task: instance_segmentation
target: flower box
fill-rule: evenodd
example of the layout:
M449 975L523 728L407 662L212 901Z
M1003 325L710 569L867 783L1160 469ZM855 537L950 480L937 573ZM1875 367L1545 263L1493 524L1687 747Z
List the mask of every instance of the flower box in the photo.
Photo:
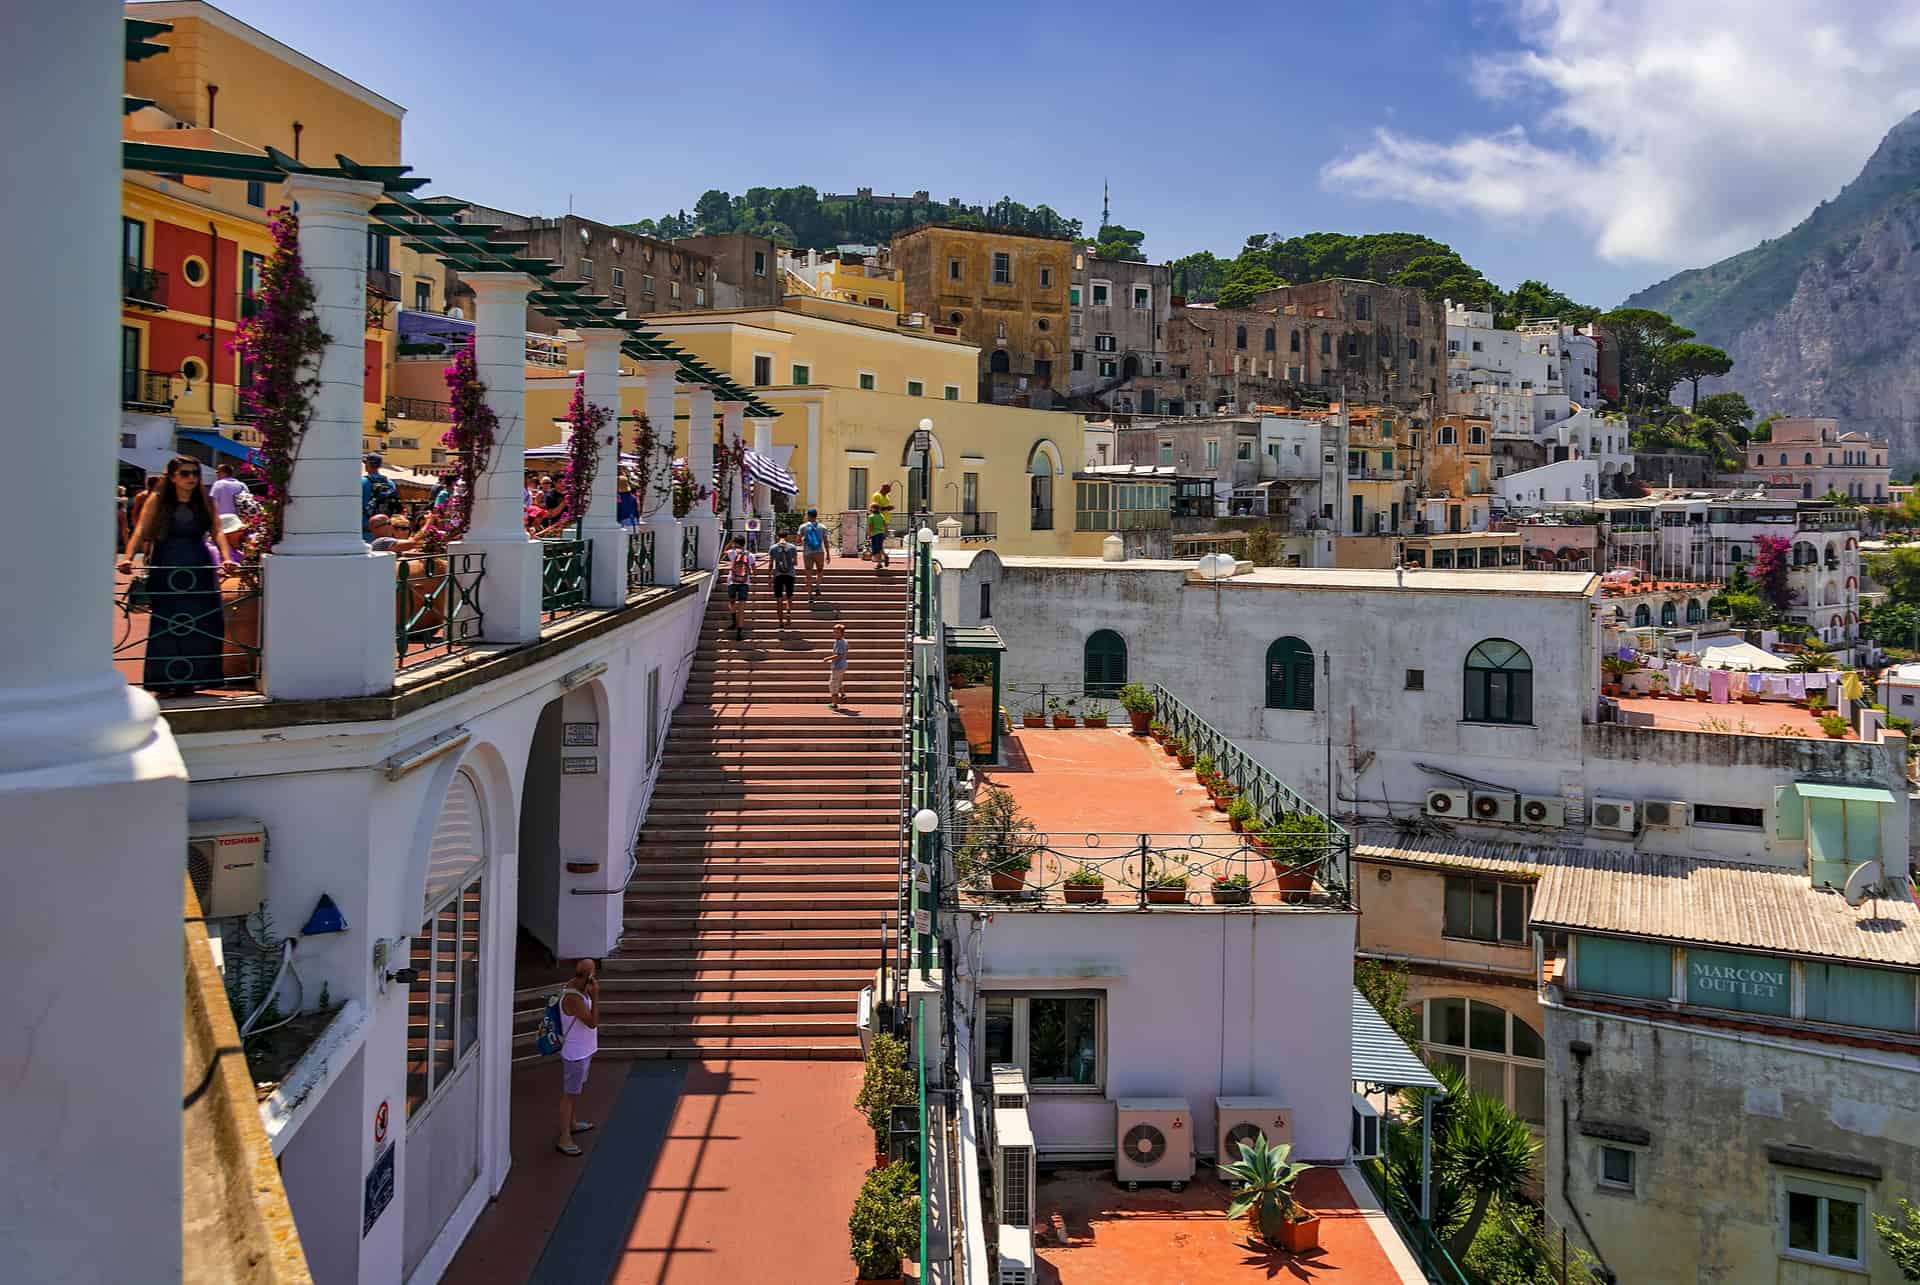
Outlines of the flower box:
M1022 715L1022 726L1026 728L1044 728L1047 724L1046 715L1036 713L1027 713Z
M1025 876L1023 871L1012 871L992 870L989 875L991 888L996 891L1007 892L1018 892L1025 887Z
M1071 714L1057 713L1052 716L1052 726L1057 729L1064 729L1076 727L1078 722L1077 717Z
M1072 904L1098 903L1104 901L1105 893L1104 886L1066 885L1064 889L1065 902Z
M1146 891L1146 898L1149 904L1168 905L1187 904L1187 892L1186 888L1163 887L1148 887Z
M1090 729L1103 729L1108 727L1108 717L1104 715L1090 715L1084 716L1084 726Z

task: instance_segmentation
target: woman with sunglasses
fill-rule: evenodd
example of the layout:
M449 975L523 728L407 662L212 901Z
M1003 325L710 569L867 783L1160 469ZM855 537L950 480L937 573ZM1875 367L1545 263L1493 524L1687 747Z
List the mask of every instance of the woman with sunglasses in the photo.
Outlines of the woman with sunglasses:
M202 482L201 463L187 456L176 456L168 465L161 487L143 508L125 556L117 566L122 575L133 573L135 557L143 557L150 614L142 685L157 695L176 695L223 682L224 624L218 578L232 558L225 534Z

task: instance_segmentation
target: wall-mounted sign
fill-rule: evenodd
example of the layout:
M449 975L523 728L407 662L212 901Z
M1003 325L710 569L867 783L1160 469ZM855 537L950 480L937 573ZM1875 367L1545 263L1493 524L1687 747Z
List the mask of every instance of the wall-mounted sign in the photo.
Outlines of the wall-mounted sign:
M932 930L932 919L930 910L914 910L912 914L915 933L930 934Z
M932 435L929 430L921 429L915 429L913 436L913 443L912 450L919 453L928 453L931 449Z
M395 1193L395 1145L389 1144L380 1153L366 1176L363 1215L363 1239L392 1200Z
M562 773L569 775L591 775L598 773L598 756L569 756L562 759Z
M563 724L563 746L568 747L595 747L598 743L598 724L594 722L568 722Z
M1693 1004L1745 1012L1785 1015L1790 1011L1791 995L1788 962L1749 954L1690 949L1687 953L1688 1001Z
M377 1108L373 1118L373 1135L376 1146L383 1144L386 1139L389 1120L389 1104L387 1100L382 1100Z

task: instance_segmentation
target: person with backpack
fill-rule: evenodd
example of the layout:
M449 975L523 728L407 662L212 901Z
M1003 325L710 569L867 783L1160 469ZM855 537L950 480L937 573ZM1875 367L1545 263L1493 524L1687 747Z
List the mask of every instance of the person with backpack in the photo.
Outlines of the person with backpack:
M364 470L362 480L363 539L372 539L369 520L376 513L390 516L400 511L398 491L393 482L381 472L383 457L377 453L369 453L363 458Z
M572 1138L594 1129L593 1123L577 1118L578 1100L588 1077L591 1060L597 1049L600 1016L597 1005L598 989L596 960L588 957L579 959L559 1001L561 1034L562 1093L559 1117L559 1133L554 1148L562 1154L575 1158L583 1153Z
M753 566L753 555L747 550L745 535L735 535L727 560L727 583L729 604L736 640L744 638L742 613L749 596Z
M807 520L799 529L802 558L810 598L817 597L824 592L824 570L830 559L830 534L827 528L819 522L817 509L809 508L806 514Z
M780 627L784 629L791 627L791 608L799 550L782 532L769 551L769 560L773 597Z

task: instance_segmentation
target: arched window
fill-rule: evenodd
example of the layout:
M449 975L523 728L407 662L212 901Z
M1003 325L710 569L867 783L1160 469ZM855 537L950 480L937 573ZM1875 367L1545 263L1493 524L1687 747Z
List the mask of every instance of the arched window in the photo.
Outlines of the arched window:
M1264 351L1273 353L1276 349L1276 330L1272 327L1267 327L1264 333Z
M1687 624L1698 624L1704 620L1704 610L1701 603L1698 599L1688 599L1685 617Z
M1010 373L1010 357L1005 349L997 349L990 355L990 373Z
M1247 328L1243 325L1236 326L1235 337L1235 348L1244 350L1247 346Z
M1789 462L1786 453L1782 452L1779 457L1779 464L1784 466Z
M1419 344L1417 338L1410 338L1407 341L1407 355L1410 360L1417 361L1419 357Z
M1477 645L1469 652L1464 665L1464 718L1468 721L1507 724L1530 724L1532 720L1532 667L1529 655L1515 643L1502 639L1488 639Z
M1084 645L1083 685L1086 695L1113 700L1127 681L1127 648L1124 640L1116 631L1101 629L1089 635Z
M1661 626L1666 627L1672 627L1676 626L1678 618L1675 605L1671 600L1662 604L1661 613Z
M1430 1064L1446 1063L1465 1073L1470 1088L1507 1103L1521 1119L1538 1125L1545 1120L1544 1045L1541 1034L1520 1017L1486 1001L1447 997L1426 1000L1421 1006L1422 1051Z
M1633 626L1637 628L1649 627L1651 623L1651 615L1649 607L1644 602L1636 607L1633 619Z
M1269 646L1266 661L1266 708L1311 711L1314 707L1314 657L1310 648L1300 638L1288 636L1278 639Z
M1813 464L1813 456L1811 452L1806 452L1804 455L1804 464L1809 466Z
M1295 329L1290 332L1290 352L1297 353L1301 351L1301 338L1299 330Z

